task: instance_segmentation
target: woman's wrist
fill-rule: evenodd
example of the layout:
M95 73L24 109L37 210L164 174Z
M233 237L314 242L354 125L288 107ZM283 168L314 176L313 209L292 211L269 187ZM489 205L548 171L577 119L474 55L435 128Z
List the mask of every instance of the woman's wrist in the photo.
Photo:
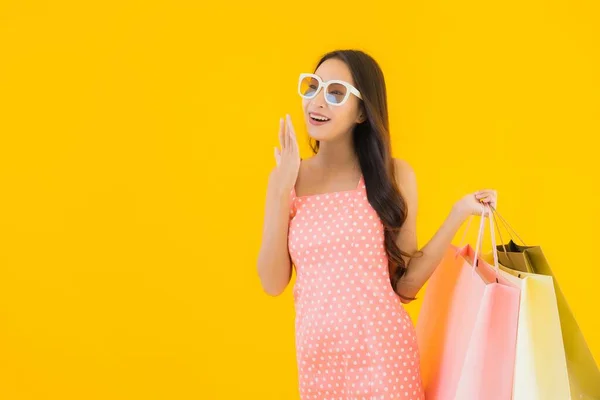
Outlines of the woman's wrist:
M276 182L272 182L269 190L270 198L278 203L282 203L287 204L290 200L292 189L284 186Z
M279 177L275 174L271 174L268 184L268 191L271 197L275 198L279 200L289 200L293 187L294 186L290 187L281 183Z
M471 215L470 213L470 209L462 201L458 201L453 206L450 214L459 220L461 224L466 221L467 218Z

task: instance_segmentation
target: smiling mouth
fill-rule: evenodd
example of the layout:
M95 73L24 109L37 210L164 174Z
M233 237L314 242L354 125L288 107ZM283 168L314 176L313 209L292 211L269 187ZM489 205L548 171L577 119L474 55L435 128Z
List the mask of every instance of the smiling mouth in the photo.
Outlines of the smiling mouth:
M321 116L317 116L309 114L310 119L317 122L325 122L330 121L330 119L326 117Z

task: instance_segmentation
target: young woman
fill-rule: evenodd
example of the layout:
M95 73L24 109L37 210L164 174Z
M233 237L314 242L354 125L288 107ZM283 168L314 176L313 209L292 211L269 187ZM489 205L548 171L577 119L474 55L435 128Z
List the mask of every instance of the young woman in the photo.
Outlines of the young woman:
M309 135L313 141L314 156L301 162L295 131L289 116L280 121L279 139L281 148L275 150L276 165L269 178L263 236L258 262L258 273L265 292L273 296L281 295L290 281L294 265L297 275L293 291L296 313L296 344L300 398L304 400L396 400L423 399L417 343L413 324L403 304L413 300L441 260L458 229L469 215L481 215L483 204L496 206L497 196L495 190L485 190L466 195L455 203L440 228L427 244L418 252L416 231L417 189L414 171L407 162L391 156L385 81L380 67L368 54L354 50L340 50L326 54L318 63L314 73L301 74L298 85Z

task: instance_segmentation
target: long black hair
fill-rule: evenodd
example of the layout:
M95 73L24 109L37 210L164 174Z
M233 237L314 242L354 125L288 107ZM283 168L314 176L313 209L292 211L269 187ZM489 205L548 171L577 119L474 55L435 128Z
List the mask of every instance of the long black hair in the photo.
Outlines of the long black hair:
M356 87L361 93L363 110L367 118L364 122L355 125L353 132L354 150L358 158L366 187L368 201L377 213L384 226L385 248L388 258L388 265L391 285L397 295L408 300L415 300L401 295L397 289L397 283L406 272L407 266L402 256L412 257L400 249L396 242L399 231L406 219L407 213L407 206L396 183L394 161L391 153L386 86L383 73L379 65L371 56L360 50L335 50L324 55L317 64L315 70L324 62L329 59L338 59L344 62L350 70ZM319 141L311 140L311 147L315 155L319 149Z

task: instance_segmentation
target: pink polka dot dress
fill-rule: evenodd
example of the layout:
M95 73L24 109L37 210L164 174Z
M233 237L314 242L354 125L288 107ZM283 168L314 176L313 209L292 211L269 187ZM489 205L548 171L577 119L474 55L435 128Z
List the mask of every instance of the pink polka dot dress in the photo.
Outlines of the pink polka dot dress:
M410 317L391 287L385 250L383 226L377 214L368 201L363 177L355 190L308 196L297 196L292 190L289 236L289 250L297 272L293 293L296 311L295 328L300 400L423 400L419 353L415 331Z

